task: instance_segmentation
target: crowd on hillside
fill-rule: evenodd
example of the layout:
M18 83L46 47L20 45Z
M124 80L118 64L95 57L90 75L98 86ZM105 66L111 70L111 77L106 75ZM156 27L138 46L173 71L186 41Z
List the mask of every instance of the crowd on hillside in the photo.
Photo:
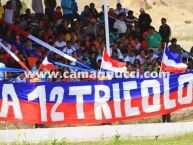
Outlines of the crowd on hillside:
M96 70L100 69L102 54L105 47L105 37L104 14L104 6L100 12L96 8L94 3L90 3L89 5L85 5L84 10L80 13L76 0L61 0L61 6L57 6L56 0L32 0L32 8L35 13L32 13L30 9L26 9L24 14L21 13L22 5L20 0L13 1L9 0L3 7L0 3L0 19L1 19L16 26L42 40L78 60L84 64ZM115 8L109 8L108 14L109 14L110 41L111 49L110 53L112 58L123 62L127 62L128 71L133 71L140 70L140 72L157 70L155 71L159 71L165 46L169 47L171 51L179 53L184 63L188 63L188 69L192 71L193 65L193 61L191 57L185 53L181 47L177 42L177 39L171 37L172 31L165 18L160 19L160 28L155 28L151 25L152 19L150 15L144 11L146 10L141 7L139 17L134 16L134 12L132 11L132 7L128 8L123 7L119 2ZM48 55L49 51L45 48L18 33L1 23L0 26L0 35L8 39L16 42L36 53L44 57ZM37 70L42 61L34 57L32 54L22 51L2 40L2 43L12 51L25 63L27 67L34 71ZM1 62L5 64L5 66L12 68L21 68L21 66L9 55L2 49L0 49ZM76 64L67 60L56 54L52 54L52 60L66 64L76 66ZM66 68L57 67L57 70L68 71ZM43 1L45 5L45 11L43 8Z

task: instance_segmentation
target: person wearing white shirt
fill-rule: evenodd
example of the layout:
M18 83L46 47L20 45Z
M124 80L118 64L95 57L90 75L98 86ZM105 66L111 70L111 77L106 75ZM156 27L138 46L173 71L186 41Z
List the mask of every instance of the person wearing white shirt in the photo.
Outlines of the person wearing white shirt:
M113 27L117 29L119 34L123 34L126 33L127 29L126 23L125 23L123 14L122 13L118 15Z
M66 47L66 43L67 42L63 41L62 35L59 35L57 41L55 43L55 47L60 50L62 50Z
M133 50L130 50L129 53L125 54L123 54L124 56L124 62L131 62L129 63L133 65L136 58L135 53ZM127 50L127 52L128 52L128 51Z
M148 52L148 56L152 59L150 60L153 61L157 59L158 58L158 54L157 56L151 48Z
M11 4L13 6L11 6L13 10L14 8L14 11L18 14L16 15L20 15L20 12L22 8L22 4L20 0L11 0Z
M111 50L110 48L110 56L112 56L114 50L115 51L117 52L117 56L119 60L123 60L124 58L124 57L120 49L119 49L117 44L114 44L112 48Z
M129 50L125 49L122 51L122 57L123 55L122 61L127 62L129 62L128 51Z
M136 59L136 57L134 56L128 56L129 61L131 64L135 64L134 63Z
M12 10L12 5L10 0L9 3L8 1L5 9L4 18L4 20L5 22L13 24L14 20L14 14L15 10L13 8Z
M70 41L67 41L66 44L66 46L63 50L64 53L70 56L72 56L73 52L75 52L77 50L73 47L72 46Z
M118 55L118 59L121 60L124 58L122 53L120 49L119 48L117 49Z
M138 54L136 57L136 59L139 60L141 65L143 65L145 62L146 58L145 51L144 50L140 50L139 56Z
M119 3L117 3L116 7L117 7L114 11L114 12L117 16L122 13L126 13L124 14L128 13L129 10L126 8L122 8L122 5Z

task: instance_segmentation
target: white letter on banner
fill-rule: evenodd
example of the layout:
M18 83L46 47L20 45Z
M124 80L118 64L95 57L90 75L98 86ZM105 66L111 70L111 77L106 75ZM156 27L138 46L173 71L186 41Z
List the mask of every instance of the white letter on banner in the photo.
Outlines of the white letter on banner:
M95 110L95 118L98 120L102 120L102 110L106 119L111 119L112 117L111 111L109 106L107 102L108 100L109 102L110 96L110 90L108 86L102 85L99 85L95 86L95 102L94 106ZM104 94L105 95L101 96L100 92L103 92Z
M84 110L84 106L83 102L84 104L84 98L83 100L84 95L91 95L91 86L77 86L73 87L70 87L69 90L69 95L75 95L77 100L76 106L78 119L85 119Z
M118 118L122 117L121 108L120 92L120 87L118 83L114 84L113 85L113 97L114 103L115 117Z
M133 89L137 89L137 83L136 81L133 81L129 82L124 82L123 85L124 95L125 103L125 107L126 115L127 117L131 116L140 115L140 112L138 107L132 107L131 104L132 97L131 99L130 91Z
M62 112L56 112L57 109L60 104L62 103L64 94L64 89L61 87L54 87L51 92L50 97L50 101L54 101L56 100L56 102L51 111L51 117L52 121L63 121L64 119L64 113ZM57 98L57 100L55 99Z
M192 93L193 81L192 83L193 74L187 74L179 76L178 81L179 85L178 90L178 102L182 105L186 104L190 104L191 103L193 98ZM183 92L184 84L187 83L188 83L187 90L187 96L183 96Z
M2 90L2 105L0 115L0 117L7 117L9 108L11 105L13 108L15 118L20 119L24 118L22 116L22 115L20 106L18 98L14 88L13 84L4 84ZM10 96L12 100L13 101L9 101L8 98L9 94Z
M33 90L29 95L28 93L28 101L32 101L36 99L39 99L39 101L41 112L41 120L42 122L46 122L47 120L47 114L46 99L46 94L45 85L41 85L43 86L39 86Z
M175 99L171 100L170 99L170 94L169 90L170 92L169 81L169 76L168 76L164 78L163 77L164 84L163 88L164 86L164 92L163 96L165 109L171 109L176 107L176 100Z
M155 112L160 110L161 106L160 105L160 83L156 80L146 80L142 82L141 85L142 102L143 111L147 113ZM153 99L153 105L149 105L149 95L148 88L152 88L153 90L153 95L152 93L153 97L152 95Z

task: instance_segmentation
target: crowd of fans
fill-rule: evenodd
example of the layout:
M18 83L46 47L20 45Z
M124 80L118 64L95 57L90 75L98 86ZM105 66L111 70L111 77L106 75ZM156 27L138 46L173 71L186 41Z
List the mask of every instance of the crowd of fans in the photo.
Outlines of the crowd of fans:
M3 7L0 3L0 18L9 23L11 23L25 31L26 31L51 45L76 59L95 70L99 70L100 68L102 58L102 54L105 47L105 37L104 14L104 7L102 7L102 12L97 10L94 3L85 6L83 11L80 14L76 0L61 0L61 6L57 6L56 0L44 0L45 10L43 10L43 5L42 0L32 0L32 8L35 13L32 13L30 9L27 9L25 13L21 14L22 5L20 0L16 0L14 3L10 0ZM193 61L191 57L184 52L180 45L177 44L177 39L175 38L171 39L171 29L165 18L161 19L160 27L158 31L151 25L152 21L151 16L145 12L145 10L141 7L139 17L134 16L134 12L129 8L124 8L119 2L115 8L109 8L108 14L109 14L110 41L111 47L111 51L110 53L112 58L123 62L127 62L128 71L133 71L140 70L140 72L149 71L159 71L165 46L170 47L170 50L179 54L184 62L188 64L188 69L192 71L193 65ZM45 57L49 54L48 50L41 46L24 37L19 33L12 30L1 22L0 27L0 35L5 37L7 39L12 40L24 46L38 54ZM17 55L31 70L36 71L42 62L30 54L20 50L13 46L2 40L2 43ZM9 55L2 49L0 49L1 62L3 62L7 67L14 68L21 68L21 66ZM52 54L52 60L66 64L76 66L76 64L69 61L56 54ZM57 70L64 71L69 71L65 68L57 67Z

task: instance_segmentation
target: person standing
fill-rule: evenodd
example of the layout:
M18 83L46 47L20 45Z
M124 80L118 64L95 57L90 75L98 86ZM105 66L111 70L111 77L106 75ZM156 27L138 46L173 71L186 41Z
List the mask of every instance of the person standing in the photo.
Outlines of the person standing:
M148 30L148 29L151 24L152 20L149 14L148 15L142 7L140 10L139 20L139 24L142 35L143 33L144 32Z
M94 3L90 3L90 12L94 18L98 18L98 13L95 7L95 4Z
M147 35L147 39L149 51L151 49L156 53L157 53L159 48L161 44L162 39L159 33L160 32L156 32L154 27L152 26L150 26L148 32L149 30L149 34Z
M14 23L15 13L14 8L13 10L11 1L8 1L5 7L4 21L8 23L14 24L12 23Z
M161 24L162 24L159 29L159 32L162 38L162 42L166 43L166 45L168 45L171 35L171 29L169 25L167 25L167 21L166 18L162 18L161 20Z
M43 7L42 0L32 0L32 9L33 9L35 13L35 16L39 21L43 15Z
M90 21L89 25L86 27L87 29L90 33L91 34L96 38L97 38L99 31L99 27L95 18L91 18Z
M77 0L72 0L72 7L73 15L74 19L79 19L80 17L78 13L78 5L76 1Z
M114 12L117 16L122 13L126 14L126 12L127 14L129 10L126 8L122 8L122 7L121 3L117 3L116 8L114 11Z
M54 12L56 5L56 0L44 0L45 8L45 13L48 17L48 18L52 20L53 18Z
M61 4L63 11L63 15L64 19L67 19L72 25L73 19L74 21L73 12L73 5L72 0L61 0Z
M20 14L20 12L22 8L22 4L20 0L11 0L12 6L12 10L13 8L17 16L21 15Z
M122 36L126 33L127 29L126 22L125 24L124 18L124 14L122 13L118 15L113 27L119 31L117 32L121 35L119 36Z

